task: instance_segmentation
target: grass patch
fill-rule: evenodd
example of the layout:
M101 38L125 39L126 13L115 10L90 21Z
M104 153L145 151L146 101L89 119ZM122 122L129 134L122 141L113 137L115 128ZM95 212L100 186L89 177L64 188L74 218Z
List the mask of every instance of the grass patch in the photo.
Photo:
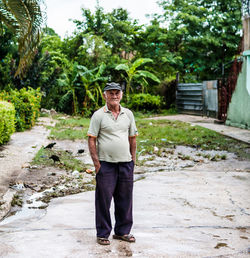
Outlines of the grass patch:
M51 130L51 132L49 138L52 139L64 140L67 139L71 140L82 139L87 137L87 132L89 125L90 119L86 118L78 117L74 117L66 118L58 117L57 119L58 121L54 127L50 126L47 127Z
M58 167L67 170L77 170L81 172L85 171L87 168L85 164L81 161L77 159L74 158L71 153L68 152L63 150L54 150L41 148L36 155L33 160L31 164L33 165L46 166L46 167L51 166ZM54 162L53 159L49 158L53 155L55 155L59 157L60 161L58 161Z
M224 150L230 152L236 153L239 157L244 158L250 159L250 155L245 151L248 145L227 137L211 130L198 126L192 126L187 123L179 121L159 120L149 120L137 119L136 123L139 130L138 143L138 153L153 153L154 146L157 146L159 148L163 147L168 148L172 148L177 145L181 145L193 147L200 148L204 150ZM223 155L222 159L227 157Z
M177 145L181 145L199 148L203 150L222 150L235 153L241 158L250 159L250 154L245 151L250 146L203 127L197 126L192 126L188 123L179 121L161 120L146 120L142 118L149 116L151 114L135 113L137 127L139 131L139 135L137 138L138 146L137 151L139 155L148 153L152 155L154 146L167 148L173 148ZM87 133L89 125L90 119L79 117L70 117L66 118L57 116L58 121L54 127L48 126L51 130L50 138L55 139L62 140L66 139L73 140L87 138ZM217 160L222 159L227 159L226 155L219 157L213 157ZM173 109L172 111L166 111L175 114ZM206 158L212 159L212 156Z

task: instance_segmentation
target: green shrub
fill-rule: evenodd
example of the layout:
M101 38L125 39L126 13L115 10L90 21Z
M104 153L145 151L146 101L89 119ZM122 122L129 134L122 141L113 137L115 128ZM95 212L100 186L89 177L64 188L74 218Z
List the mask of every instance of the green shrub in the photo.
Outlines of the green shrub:
M13 104L4 101L0 101L0 145L1 145L9 141L11 135L15 130L15 109Z
M163 103L161 96L154 96L150 94L144 94L140 93L142 94L133 94L129 101L128 106L130 108L133 110L138 111L156 111L160 109Z
M2 99L10 102L14 105L16 112L16 119L15 123L16 127L16 131L23 131L32 127L35 123L35 122L39 115L39 111L42 94L41 95L40 89L27 88L23 88L20 90L12 90L8 92L4 91L0 93L0 99Z

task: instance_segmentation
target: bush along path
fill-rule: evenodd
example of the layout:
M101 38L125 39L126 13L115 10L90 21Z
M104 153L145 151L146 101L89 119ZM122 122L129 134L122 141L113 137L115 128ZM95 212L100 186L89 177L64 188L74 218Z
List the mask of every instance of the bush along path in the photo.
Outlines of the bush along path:
M40 144L33 143L39 136L34 132L35 128L27 132L29 141L23 142L24 138L21 132L19 135L13 134L18 139L16 144L12 145L15 141L10 143L7 147L12 147L13 152L18 145L25 146L30 152L29 159L23 160L21 165L19 161L19 168L16 168L17 174L13 173L6 185L12 194L9 198L9 206L4 209L6 205L5 200L1 200L0 204L2 208L2 217L16 212L20 210L31 209L43 209L47 207L51 199L94 189L95 187L95 175L91 159L88 150L86 136L89 123L89 119L74 117L61 116L57 115L52 118L41 118L40 129L44 134L40 138ZM178 169L193 170L197 167L207 170L240 171L250 172L250 168L249 161L246 157L245 152L247 146L234 140L225 137L213 132L197 127L193 127L186 123L163 121L158 121L138 119L137 123L140 133L138 138L137 159L137 165L135 169L135 181L145 178L148 175L156 172L165 171L172 173ZM11 151L3 150L0 154L12 157ZM8 166L15 165L8 163ZM1 185L5 185L2 180Z

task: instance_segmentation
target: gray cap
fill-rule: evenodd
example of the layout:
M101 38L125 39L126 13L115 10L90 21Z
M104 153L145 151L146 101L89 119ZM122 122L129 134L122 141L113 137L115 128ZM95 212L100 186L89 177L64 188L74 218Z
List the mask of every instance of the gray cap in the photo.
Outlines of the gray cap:
M122 89L119 83L111 82L109 83L107 83L103 90L103 91L112 90L120 90L121 92Z

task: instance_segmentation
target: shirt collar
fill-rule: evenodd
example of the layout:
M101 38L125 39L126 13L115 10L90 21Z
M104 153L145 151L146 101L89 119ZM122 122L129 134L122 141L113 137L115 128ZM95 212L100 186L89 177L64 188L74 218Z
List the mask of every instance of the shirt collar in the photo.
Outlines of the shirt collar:
M108 108L107 104L105 104L104 108L104 112L107 113L111 112ZM123 107L120 105L120 114L123 114L125 112Z

